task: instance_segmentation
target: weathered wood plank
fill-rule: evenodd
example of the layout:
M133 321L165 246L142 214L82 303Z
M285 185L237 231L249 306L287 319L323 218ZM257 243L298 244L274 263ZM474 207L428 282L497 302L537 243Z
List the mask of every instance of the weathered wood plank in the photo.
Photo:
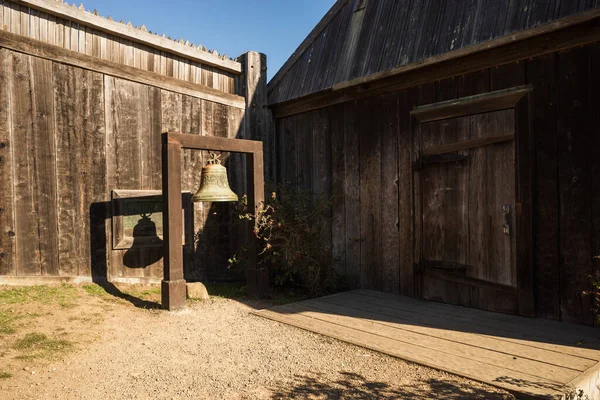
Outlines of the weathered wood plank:
M501 351L506 354L530 360L535 360L561 367L582 372L596 363L594 359L587 358L529 346L527 340L515 341L506 341L504 337L484 334L482 330L470 329L469 323L428 314L418 308L403 307L397 302L392 302L372 304L366 301L360 296L333 296L304 302L299 304L319 305L324 303L348 308L346 312L340 312L341 315L351 315L357 310L371 315L362 314L368 319L376 320L381 323L398 326L398 328L428 335L433 334L437 337L490 350Z
M65 65L55 64L53 70L54 99L56 118L56 149L58 204L58 254L61 276L92 276L90 225L92 222L90 212L92 205L106 200L106 175L104 109L104 88L102 75Z
M297 169L297 186L300 190L309 191L312 189L311 181L313 164L312 141L312 136L311 131L315 113L311 112L298 117L296 121L296 135L298 168Z
M458 331L464 331L496 337L508 342L524 344L534 348L544 349L596 361L600 361L600 346L597 340L597 334L593 328L565 324L554 321L534 319L506 314L496 313L477 309L456 306L435 302L424 302L420 300L408 298L394 298L389 294L370 290L366 291L353 292L360 297L360 301L381 307L398 309L426 315L430 318L440 318L442 328L448 321L452 321L470 324L470 328L465 325Z
M439 103L422 106L415 108L411 114L421 122L428 122L500 110L514 108L520 99L527 95L530 90L527 86L519 86L518 82L522 82L521 85L525 82L524 73L524 64L516 64L495 68L490 79L494 83L493 93L484 93L453 100L440 101Z
M411 129L411 122L410 111L415 104L414 91L405 91L398 94L398 176L398 213L399 257L399 293L408 296L414 296L414 277L413 264L414 243L413 174L412 168L413 162L413 137Z
M295 188L297 184L297 180L298 174L297 170L298 162L296 123L298 117L292 116L283 120L283 131L279 134L284 137L285 145L284 153L285 165L285 170L283 173L284 178L283 180L284 186Z
M398 143L399 129L398 98L397 94L383 96L382 103L381 129L381 237L382 289L387 292L398 293L400 288L399 275L400 244L399 229L400 224L399 217L399 200Z
M331 337L398 357L403 359L421 364L439 368L443 366L443 370L465 377L489 383L493 385L498 385L498 377L506 376L506 369L495 367L483 362L454 356L438 352L432 352L423 347L411 343L401 342L385 337L355 329L297 314L278 313L268 310L264 310L258 315L294 326ZM511 377L521 382L536 382L524 388L521 384L511 384L509 380L503 383L503 387L536 396L544 395L549 397L558 394L562 384L558 382L515 371L511 373Z
M104 76L105 96L105 107L107 151L107 184L110 189L122 189L141 190L141 171L140 122L138 120L138 103L140 88L137 84L108 76ZM110 271L108 271L110 277L117 277L130 276L124 264L124 256L127 251L110 251ZM132 260L131 264L141 264L139 249L132 248L128 250ZM112 245L112 238L110 233L107 238Z
M455 152L502 142L514 140L514 132L509 132L507 133L503 133L477 138L463 140L443 145L428 147L423 149L423 156L443 154Z
M444 214L444 206L446 202L446 167L441 164L430 164L419 171L421 203L422 210L421 218L422 240L421 245L422 251L420 262L424 259L433 260L444 260L444 250L445 236L452 233L445 227ZM422 298L430 300L457 303L457 291L456 284L449 283L423 275ZM420 130L422 148L443 145L445 138L444 124L439 122L421 124Z
M13 57L7 49L0 49L0 210L0 275L17 275L16 248L16 238L13 234L15 230L15 219L16 208L14 202L14 177L12 172L13 160L13 148L15 144L14 132L12 126L12 115L11 98L14 75L13 74Z
M358 45L361 35L363 23L365 19L366 8L365 6L354 9L350 17L349 25L346 32L343 42L339 42L338 45L342 48L334 80L334 83L348 80L351 75L351 70L354 64Z
M361 211L360 188L360 162L358 114L358 106L357 102L349 102L344 105L344 140L345 170L344 185L345 207L345 222L346 230L344 238L345 242L346 264L346 274L350 288L357 288L361 286Z
M414 210L413 225L414 236L413 259L415 263L419 263L422 257L423 245L423 226L424 222L423 209L422 177L419 171L413 168L413 206ZM410 166L414 166L419 158L421 150L423 146L422 131L421 133L422 124L415 118L411 116L412 147L411 151L412 157ZM432 104L435 100L435 86L432 84L427 84L410 89L414 97L416 106L422 106L426 104ZM415 273L414 278L414 295L417 297L422 297L422 288L423 284L421 275Z
M560 205L559 225L560 229L561 280L561 320L585 324L593 324L591 312L592 302L589 297L581 295L581 291L590 289L589 275L593 274L591 240L592 226L591 193L590 193L592 178L590 171L591 156L588 141L592 136L590 119L589 88L590 83L589 66L589 54L585 47L558 54L557 80L558 84L558 122L557 145L561 150L558 155L558 170Z
M18 260L19 260L18 273L24 275L58 275L58 246L56 234L57 228L55 170L54 112L52 94L52 65L49 61L13 53L15 79L11 98L15 99L13 121L15 140L13 154L15 158L15 201L22 205L18 210L16 224Z
M176 128L176 124L175 118L178 113L181 115L181 123L180 127L181 131L189 134L202 135L202 100L186 96L181 97L181 109L176 109L164 110L166 114L173 118L173 122ZM199 187L203 162L202 152L196 150L184 149L181 156L182 176L182 190L195 193ZM198 257L194 257L194 248L199 244L192 244L188 243L184 248L184 276L186 280L198 281L204 278L201 274L201 264L197 269L193 262L201 263ZM202 210L202 204L195 203L191 206L194 207L200 212L194 212L192 223L193 223L193 231L203 228L205 220ZM179 103L170 101L164 106L179 106ZM190 228L186 226L186 230Z
M359 113L358 122L360 173L360 225L361 255L360 259L362 288L372 288L380 290L382 286L381 235L381 135L381 97L362 100L358 104Z
M565 383L579 375L583 371L549 364L533 359L528 359L507 354L499 348L487 349L478 345L479 337L472 335L464 335L461 341L443 338L443 334L433 334L431 329L417 329L415 333L412 327L387 319L382 314L376 314L344 305L333 304L325 301L313 300L300 303L294 303L278 307L277 310L295 315L307 316L319 321L327 322L381 336L401 342L413 344L423 347L425 351L437 352L451 355L468 360L476 360L492 366L505 369L506 373L521 372L537 377ZM472 341L468 342L470 336Z
M346 176L345 163L346 156L344 151L345 147L345 139L344 134L345 130L344 109L344 105L337 105L328 109L330 117L331 144L330 151L332 163L331 175L332 197L332 260L335 271L342 276L346 276L346 248L345 244L346 232L345 204L346 200L344 184Z

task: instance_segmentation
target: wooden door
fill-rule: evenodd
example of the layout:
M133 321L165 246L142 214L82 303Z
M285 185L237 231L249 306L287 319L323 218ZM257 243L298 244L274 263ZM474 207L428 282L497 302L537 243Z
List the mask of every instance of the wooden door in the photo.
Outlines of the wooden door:
M515 211L516 203L515 138L515 109L509 109L434 121L421 124L417 141L420 145L418 184L420 188L421 214L417 223L421 240L420 260L418 266L421 298L508 313L518 313L516 255L516 226Z

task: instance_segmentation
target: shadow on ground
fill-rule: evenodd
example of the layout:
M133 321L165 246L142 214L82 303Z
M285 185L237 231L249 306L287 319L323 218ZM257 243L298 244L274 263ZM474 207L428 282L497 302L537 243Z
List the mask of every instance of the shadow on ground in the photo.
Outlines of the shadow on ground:
M384 382L371 381L358 374L346 372L340 372L340 378L332 381L322 374L316 374L301 376L296 376L295 382L288 387L281 388L273 395L273 399L304 398L309 398L330 400L337 399L365 400L370 399L486 399L492 400L503 399L515 399L512 395L479 388L475 388L470 385L452 381L442 381L434 379L424 379L419 387L395 385Z
M129 302L133 305L138 308L147 309L162 309L161 304L157 302L144 300L140 298L123 292L116 286L114 284L107 281L96 281L95 283L99 286L103 288L108 294L113 296L124 300Z

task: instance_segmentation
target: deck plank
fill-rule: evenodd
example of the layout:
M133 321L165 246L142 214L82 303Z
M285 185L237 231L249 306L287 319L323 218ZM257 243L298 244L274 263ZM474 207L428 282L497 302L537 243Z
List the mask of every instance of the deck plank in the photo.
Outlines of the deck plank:
M517 357L497 351L482 348L433 336L405 330L392 324L386 324L369 318L370 313L357 310L350 316L339 315L338 312L345 312L344 308L323 302L312 310L305 304L293 304L280 307L277 311L310 317L314 319L352 328L359 331L395 340L401 343L422 347L424 351L431 351L461 358L468 362L478 361L488 365L505 369L510 373L519 371L538 378L547 379L561 383L565 383L575 378L581 371L576 370L525 358Z
M414 362L486 383L517 393L542 398L552 398L570 384L581 382L587 376L595 376L600 368L600 353L598 347L596 330L549 321L511 316L413 299L401 296L366 290L357 290L253 312L260 316Z
M522 360L529 360L568 369L574 371L583 372L597 363L594 359L562 354L557 352L534 348L526 345L508 342L489 336L458 331L451 329L444 329L434 326L427 318L423 318L418 315L414 316L397 310L388 310L365 307L361 303L346 299L343 304L339 304L325 300L314 300L303 302L302 306L327 312L334 312L340 315L344 315L367 320L393 327L400 330L428 336L485 350L497 352L510 358L517 357Z
M436 352L424 351L422 347L399 342L388 338L356 330L352 328L314 319L310 317L298 314L285 314L268 310L262 310L256 314L264 317L293 326L387 354L409 361L439 369L461 376L497 386L531 395L549 399L558 394L562 385L558 382L532 376L517 371L508 375L506 370L486 364Z
M468 325L468 331L470 332L495 336L507 341L522 343L530 346L588 358L600 361L600 345L585 333L585 327L573 333L562 331L560 326L553 328L544 326L533 332L524 324L519 332L519 322L511 322L505 323L502 319L498 320L475 318L468 315L470 309L466 308L435 303L422 305L412 299L400 302L390 302L384 299L369 299L361 293L357 296L367 304L410 311L431 317L432 321L439 317L441 323L459 322ZM464 309L464 314L458 314L454 308ZM499 316L505 316L502 314L493 314ZM521 317L514 317L520 321ZM444 306L440 309L436 306ZM565 325L561 323L556 324Z
M571 324L554 320L535 318L523 317L507 314L498 313L472 308L449 305L431 301L424 302L417 299L407 298L398 299L398 297L391 294L368 290L348 292L359 295L379 298L398 303L410 302L425 308L463 317L476 318L480 320L491 321L495 323L509 323L515 331L530 333L525 327L531 328L534 332L543 332L543 336L547 336L547 328L565 335L568 339L572 339L574 335L588 340L592 343L598 343L600 349L600 331L594 328L581 325Z

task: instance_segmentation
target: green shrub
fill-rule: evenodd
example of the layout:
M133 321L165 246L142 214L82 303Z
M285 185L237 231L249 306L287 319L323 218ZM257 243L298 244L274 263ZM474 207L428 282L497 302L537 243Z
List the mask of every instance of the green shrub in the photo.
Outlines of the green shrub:
M258 257L258 266L268 268L271 281L275 286L300 288L315 296L323 295L338 290L340 281L332 267L330 244L331 236L331 202L323 196L314 195L304 191L293 191L280 189L276 192L272 192L259 209L257 216L257 225L253 232L259 242ZM253 216L247 208L247 199L244 195L236 207L237 218L251 220ZM230 266L236 264L247 265L248 248L246 244L229 261Z

